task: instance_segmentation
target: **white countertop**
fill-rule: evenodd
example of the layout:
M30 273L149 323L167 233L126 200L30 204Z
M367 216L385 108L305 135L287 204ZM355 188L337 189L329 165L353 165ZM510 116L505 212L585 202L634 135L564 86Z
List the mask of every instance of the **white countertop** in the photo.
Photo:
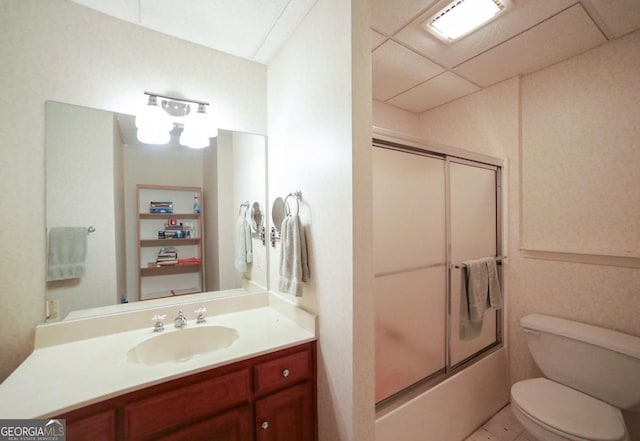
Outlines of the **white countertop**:
M316 317L267 292L242 296L173 304L166 306L85 319L58 322L54 325L39 326L36 330L36 347L32 353L0 386L0 419L22 419L50 417L129 392L220 366L311 341L316 340ZM186 361L147 365L127 360L127 353L137 344L159 334L152 332L153 324L151 317L156 314L167 314L164 333L181 332L172 325L178 309L183 309L189 321L188 326L223 326L235 329L239 338L228 347L194 357ZM207 324L196 325L192 310L207 306Z

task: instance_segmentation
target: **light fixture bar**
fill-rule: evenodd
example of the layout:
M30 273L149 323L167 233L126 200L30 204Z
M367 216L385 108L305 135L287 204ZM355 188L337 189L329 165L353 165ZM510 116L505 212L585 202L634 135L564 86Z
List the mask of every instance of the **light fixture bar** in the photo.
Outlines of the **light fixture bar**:
M175 97L157 93L145 91L145 95L149 96L148 104L140 111L136 117L137 136L140 141L146 144L160 145L169 143L171 139L171 133L176 126L181 126L182 130L179 137L179 143L184 146L198 149L210 146L210 139L218 136L218 130L215 122L207 111L208 102ZM197 105L197 111L192 113L191 108Z
M440 39L448 43L467 35L495 18L501 13L511 6L510 0L454 0L428 19L423 25L427 30Z
M203 101L174 97L162 94L151 92L145 91L144 94L151 96L159 97L164 98L171 100L183 102L188 103L193 103L201 105L208 105L211 103Z

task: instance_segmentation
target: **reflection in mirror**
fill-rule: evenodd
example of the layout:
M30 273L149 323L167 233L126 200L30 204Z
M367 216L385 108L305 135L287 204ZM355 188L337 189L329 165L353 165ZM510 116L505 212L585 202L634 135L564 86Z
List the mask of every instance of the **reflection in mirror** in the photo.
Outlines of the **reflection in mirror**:
M272 211L272 215L273 225L279 235L281 232L281 225L286 215L285 210L285 205L283 200L281 197L277 197L273 202Z
M83 310L142 300L139 289L139 277L148 277L149 253L158 253L161 248L175 246L179 257L189 258L201 252L202 285L197 291L235 290L239 288L267 287L267 249L258 238L254 239L253 248L254 260L251 268L242 275L234 269L235 236L234 232L240 203L247 200L264 203L266 195L266 142L263 136L220 130L219 136L211 141L211 147L199 150L183 147L173 142L166 145L143 145L136 140L134 117L106 111L47 101L46 110L46 203L47 227L94 227L95 231L87 235L83 277L47 282L47 321L63 319L73 311ZM201 218L188 217L185 212L193 212L193 192L189 191L188 208L176 208L175 221L194 237L149 241L140 241L139 225L141 213L149 210L137 203L136 187L140 185L147 186L201 188ZM182 268L175 268L159 275L152 271L157 291L153 297L170 294L185 274ZM163 230L175 217L165 214L157 230ZM167 192L166 197L154 196L165 200L158 202L173 202L178 196ZM83 315L74 311L69 318ZM140 252L141 242L146 254Z
M251 207L251 222L252 232L259 235L263 227L264 218L261 204L257 201L254 201Z

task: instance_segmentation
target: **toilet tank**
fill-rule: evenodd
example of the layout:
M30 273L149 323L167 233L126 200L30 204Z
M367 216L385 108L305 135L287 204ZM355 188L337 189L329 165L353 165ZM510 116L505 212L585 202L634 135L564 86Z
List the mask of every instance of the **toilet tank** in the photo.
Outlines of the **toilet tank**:
M520 319L521 325L525 332L530 351L536 363L547 378L586 393L621 409L640 410L640 337L630 335L590 325L540 314L530 314Z

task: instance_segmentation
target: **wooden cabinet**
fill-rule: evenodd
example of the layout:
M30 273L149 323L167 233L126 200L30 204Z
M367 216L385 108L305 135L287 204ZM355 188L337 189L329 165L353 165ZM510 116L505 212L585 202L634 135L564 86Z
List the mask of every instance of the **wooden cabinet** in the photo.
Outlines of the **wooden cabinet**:
M66 430L66 439L80 441L116 441L115 422L116 421L114 408L109 410L75 420L67 421Z
M313 418L314 395L311 382L305 382L267 396L256 401L257 441L301 441L314 439L315 424Z
M213 440L218 441L247 441L253 439L253 425L249 406L243 406L243 407L229 411L173 433L162 437L156 438L157 441L209 441Z
M174 380L117 397L56 417L67 419L67 441L101 440L138 441L197 441L202 440L233 441L314 441L316 437L316 344L312 342L287 349Z
M137 202L138 212L137 227L139 271L138 276L139 300L200 292L204 291L203 250L203 233L204 229L201 187L187 187L152 185L137 185ZM197 198L199 210L194 209L194 202Z
M248 368L221 375L176 389L172 389L162 393L158 393L131 403L124 406L124 439L154 439L160 434L180 425L185 420L185 416L190 420L197 421L217 411L239 406L248 401L250 394L250 376Z

